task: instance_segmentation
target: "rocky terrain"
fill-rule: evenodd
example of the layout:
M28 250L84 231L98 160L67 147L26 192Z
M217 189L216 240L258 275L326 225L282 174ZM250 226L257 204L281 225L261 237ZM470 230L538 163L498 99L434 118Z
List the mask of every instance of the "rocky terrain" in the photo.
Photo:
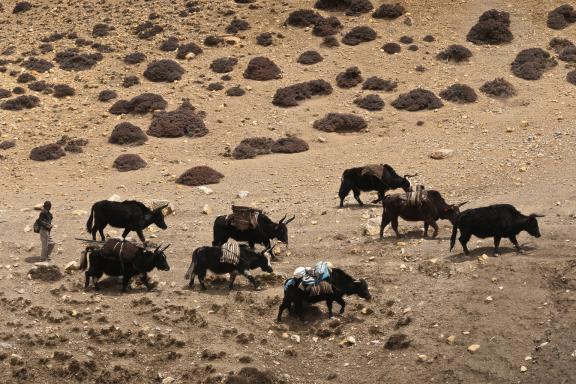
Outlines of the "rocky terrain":
M575 259L576 183L576 108L576 5L557 1L404 0L399 4L373 0L268 1L264 0L164 1L166 0L7 1L0 4L0 306L0 381L7 383L404 383L576 383L576 263ZM442 192L447 201L471 207L510 202L524 213L538 212L542 238L518 237L526 252L519 254L503 239L501 257L492 257L492 240L471 239L471 256L464 256L459 245L449 252L450 223L441 221L438 239L422 239L422 223L400 222L401 240L388 228L382 241L377 237L381 206L359 207L350 195L344 209L338 209L338 190L343 169L373 163L389 163L401 174L419 173L415 181ZM169 242L170 271L151 274L159 286L151 293L134 282L132 291L122 295L117 279L103 279L101 291L83 290L84 275L70 267L79 258L91 204L112 196L143 201L168 200L174 208L166 232L152 226L145 235L155 242ZM257 291L241 276L233 293L221 277L210 277L208 291L188 290L184 275L194 248L211 243L213 218L229 212L231 204L258 206L276 220L291 214L289 248L282 247L272 275L256 272L264 290ZM323 304L306 308L305 323L287 315L282 323L275 323L283 282L297 266L313 264L325 259L369 283L372 301L349 297L344 315L328 320ZM47 199L53 201L55 250L52 264L37 264L40 241L31 229L38 213L33 207ZM107 227L111 237L122 232Z

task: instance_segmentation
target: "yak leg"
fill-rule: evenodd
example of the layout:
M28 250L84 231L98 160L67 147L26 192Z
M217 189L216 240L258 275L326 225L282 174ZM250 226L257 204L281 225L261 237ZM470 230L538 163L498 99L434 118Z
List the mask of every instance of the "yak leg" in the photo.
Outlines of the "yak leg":
M515 235L510 235L512 236L509 236L510 241L512 242L517 250L518 253L523 253L523 251L520 246L517 240Z
M98 229L94 228L92 233L93 239L94 240L96 240L96 233L98 232L100 234L102 242L103 241L105 241L104 227L102 227Z
M143 244L146 244L146 240L144 236L143 231L142 229L138 229L140 230L136 230L137 234L139 238Z
M241 273L253 284L253 285L256 290L260 290L259 287L258 283L254 277L251 274L249 270L246 270Z
M206 270L204 269L198 271L198 279L200 283L201 289L201 290L205 290L207 289L205 285L204 280L206 276Z
M495 236L494 239L494 255L495 257L499 255L499 254L498 250L501 239L501 236Z
M99 277L92 276L92 280L94 287L95 290L98 291L100 289L98 284L99 278Z
M150 285L149 279L147 273L142 273L140 277L140 279L141 283L145 286L148 291L152 290L154 287L151 283Z
M124 241L131 230L129 229L124 229L124 230L122 234L122 238Z
M84 289L87 290L89 286L90 278L89 272L87 270L85 273L85 282Z
M398 217L396 216L391 220L392 223L392 227L398 238L402 237L398 230Z
M130 274L126 273L123 275L122 284L122 292L126 292L127 290L130 286L130 281L132 277Z
M389 224L391 220L390 219L386 214L385 211L382 216L382 218L380 226L380 240L381 238L382 240L385 227Z
M272 248L271 243L269 239L266 239L264 242L264 246L268 249L270 249L269 254L270 252L271 257L271 261L276 261L278 260Z
M385 192L383 191L378 191L378 197L377 199L372 201L371 203L376 204L380 202L384 199L385 195Z
M297 315L301 321L304 321L303 310L303 301L300 299L296 299L294 305L295 303L295 310Z
M194 287L194 282L196 275L193 271L190 276L190 280L188 285L190 289Z
M353 191L354 197L361 207L362 206L365 204L361 201L360 197L360 193L361 193L360 189L356 188L353 188Z
M461 228L461 234L459 238L459 240L463 248L465 255L469 255L470 253L467 247L467 243L470 239L471 235L470 234L465 232L463 233Z
M334 300L339 304L341 308L339 313L341 316L344 312L345 308L346 305L344 300L342 296L339 297Z
M429 223L426 220L424 223L424 238L427 238L428 236Z
M328 299L327 301L326 299L326 303L328 311L328 315L330 319L334 317L332 309L333 301L332 299Z
M233 290L233 286L238 272L234 271L230 273L229 290Z
M290 300L285 297L284 298L279 308L277 319L277 322L281 322L282 320L281 321L282 314L285 309L289 309L291 305Z
M344 200L352 189L352 184L347 180L343 180L341 184L339 192L340 204L340 208L343 208L344 204Z
M432 235L433 238L436 238L438 234L439 228L436 222L434 221L430 221L430 225L433 227L434 231Z

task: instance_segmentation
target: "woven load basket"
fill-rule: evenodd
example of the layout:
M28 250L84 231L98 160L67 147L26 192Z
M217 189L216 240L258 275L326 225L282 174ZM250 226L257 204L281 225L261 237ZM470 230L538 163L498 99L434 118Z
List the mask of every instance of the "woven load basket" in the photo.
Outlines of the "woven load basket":
M258 223L257 220L258 214L262 213L261 210L249 207L237 206L232 205L232 210L233 213L232 218L232 223L237 229L241 231L251 229L255 229Z

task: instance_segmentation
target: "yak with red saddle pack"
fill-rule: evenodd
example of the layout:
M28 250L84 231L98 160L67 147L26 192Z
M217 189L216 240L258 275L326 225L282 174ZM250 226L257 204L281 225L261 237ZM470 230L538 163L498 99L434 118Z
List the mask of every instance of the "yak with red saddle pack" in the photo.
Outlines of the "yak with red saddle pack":
M363 279L358 280L353 278L341 269L337 268L333 268L329 262L318 262L312 270L312 268L300 267L295 270L294 277L286 280L284 284L284 297L279 309L277 320L279 323L282 319L282 313L286 309L293 313L293 306L298 317L303 321L303 309L304 303L314 303L325 301L328 309L328 314L331 319L333 317L332 306L335 300L341 307L339 314L344 313L345 305L344 296L354 294L366 300L370 300L371 296L369 292L367 282Z
M213 229L213 246L220 246L224 244L231 238L240 242L247 242L252 249L255 244L260 244L268 249L272 249L271 242L273 238L288 245L288 230L287 226L296 216L286 220L286 216L277 223L274 222L261 210L249 207L232 206L232 214L219 216L215 219ZM275 260L275 255L271 252L271 259Z
M166 271L170 269L164 252L171 244L165 246L159 245L153 250L142 247L128 241L124 241L119 239L108 239L102 247L95 245L89 245L82 253L80 264L80 270L85 270L85 289L87 289L92 278L95 290L98 290L98 280L105 274L109 276L123 276L122 285L122 291L124 292L128 289L132 277L136 275L140 275L140 279L143 285L149 290L153 289L154 285L150 283L147 274L155 268L159 270Z
M413 192L394 194L386 196L382 203L383 207L382 221L380 227L380 238L382 238L385 227L390 223L398 238L402 236L398 231L398 216L407 221L424 221L424 237L428 237L428 231L430 225L434 230L432 237L436 237L438 233L439 228L436 222L439 219L449 220L453 224L460 213L459 208L467 202L454 205L447 204L439 192L435 190L425 190L423 185L418 185Z

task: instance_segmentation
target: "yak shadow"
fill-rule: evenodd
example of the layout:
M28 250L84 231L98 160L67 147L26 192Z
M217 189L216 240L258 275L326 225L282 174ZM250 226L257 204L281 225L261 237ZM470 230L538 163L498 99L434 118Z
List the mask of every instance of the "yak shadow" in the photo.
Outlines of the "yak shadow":
M224 297L237 292L252 292L250 291L258 292L249 282L245 283L237 281L242 277L238 276L234 284L234 287L231 291L229 288L229 281L222 279L209 280L205 280L206 290L201 290L199 281L196 278L194 286L191 289L187 283L185 289L196 292L202 294L206 294L214 296L220 296Z
M30 263L35 263L43 261L41 260L43 259L39 256L30 256L25 258L25 262Z
M287 324L292 331L304 329L308 331L311 324L320 323L330 320L325 302L309 303L304 302L303 311L303 317L304 321L300 320L295 311L284 310L282 319L282 323ZM334 318L340 318L341 316L339 313L340 307L337 303L333 303L333 312Z
M450 255L447 259L454 263L461 263L469 261L476 259L483 254L485 254L494 259L494 246L485 246L471 250L469 255L465 255L462 249L459 253ZM500 245L499 250L499 257L513 255L521 256L529 253L537 249L534 245L528 244L519 244L523 252L519 254L514 246L504 246Z
M431 237L431 230L429 230L429 237L424 237L423 230L416 229L405 232L400 231L401 237L399 238L396 236L391 227L387 226L388 231L389 235L386 237L386 233L382 241L388 240L397 242L398 241L420 239L428 241L437 241L439 242L445 240L449 240L451 237L443 236Z
M111 276L107 277L101 278L98 282L99 290L95 290L92 282L90 282L87 292L97 293L102 295L109 296L118 296L135 294L153 292L155 291L155 288L149 291L143 286L138 285L136 288L134 279L132 280L130 285L126 292L122 292L122 278Z
M357 203L355 204L347 204L345 203L344 207L340 208L339 203L338 204L335 208L336 209L345 209L347 208L351 210L362 210L371 208L376 207L381 207L383 206L379 203L365 203L361 207L361 205Z

